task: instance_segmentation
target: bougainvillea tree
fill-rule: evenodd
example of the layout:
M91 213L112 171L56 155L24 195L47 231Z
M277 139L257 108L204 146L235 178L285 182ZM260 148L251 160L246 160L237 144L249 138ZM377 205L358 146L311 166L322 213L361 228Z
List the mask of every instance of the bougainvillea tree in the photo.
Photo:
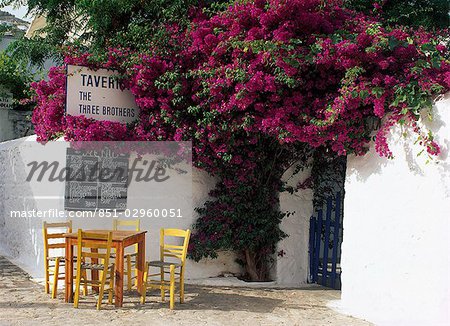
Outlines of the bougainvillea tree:
M306 162L316 149L340 155L354 154L362 155L367 151L372 130L368 126L368 119L382 119L383 123L376 135L375 146L380 156L393 157L386 140L390 128L396 124L410 126L430 155L439 155L439 146L417 123L421 110L429 110L434 96L450 89L450 65L447 48L431 35L421 30L415 31L404 28L387 29L375 19L342 7L340 1L298 0L239 1L221 13L209 16L197 12L193 15L191 25L187 30L171 24L166 27L169 37L163 46L151 43L145 52L136 52L118 48L110 49L100 60L89 53L69 52L65 63L79 64L116 69L122 73L124 86L131 89L141 110L140 118L136 123L127 125L84 118L64 116L65 77L63 68L53 68L48 79L35 84L37 106L33 118L39 139L45 142L64 135L69 140L192 140L195 165L215 176L218 181L209 201L197 210L199 214L190 248L191 258L215 257L219 249L229 249L240 253L250 280L268 279L268 265L277 242L285 236L278 224L287 213L279 211L278 194L284 187L281 178L284 172L298 162Z

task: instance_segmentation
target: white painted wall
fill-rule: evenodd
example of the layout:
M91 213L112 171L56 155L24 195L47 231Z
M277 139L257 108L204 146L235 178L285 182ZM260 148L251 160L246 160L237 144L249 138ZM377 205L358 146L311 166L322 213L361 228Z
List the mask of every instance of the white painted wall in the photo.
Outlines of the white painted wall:
M280 228L289 236L278 243L277 252L284 251L284 256L277 256L276 263L276 276L277 284L288 286L297 286L307 283L309 262L308 257L309 235L309 223L313 210L313 193L312 189L304 189L292 194L286 192L280 193L280 207L281 211L295 212L293 214L283 219ZM296 175L292 176L294 167L286 172L283 178L291 186L296 187L298 183L303 181L311 175L310 168Z
M55 160L55 158L48 158L48 152L35 152L36 143L35 136L0 143L0 254L5 254L34 277L43 277L43 254L42 221L55 221L59 219L39 218L10 218L10 210L46 210L53 208L64 210L63 194L65 186L61 183L28 183L19 181L26 175L24 162L29 162L30 156L39 161L46 159ZM297 285L306 283L308 263L308 238L309 220L312 210L312 191L304 190L292 195L286 193L280 194L280 208L295 213L283 221L281 228L291 236L281 242L278 249L286 252L285 257L277 257L273 271L273 277L280 285ZM183 208L186 213L183 218L173 219L164 218L141 219L141 227L147 230L146 253L148 259L158 259L159 228L166 227L190 228L197 216L193 209L203 204L208 197L208 192L215 186L215 180L202 171L195 169L192 172L192 196L188 194L177 202L175 206ZM235 255L229 252L221 252L218 259L205 259L197 263L188 259L187 279L198 279L217 276L226 273L241 274L241 267L235 263ZM141 208L146 205L163 205L157 202L137 200L144 193L152 193L143 183L133 184L128 188L128 208ZM112 218L73 218L74 229L103 229L112 227ZM310 171L303 172L290 179L292 171L288 171L285 176L294 187L299 180L303 180L310 175ZM160 193L162 189L158 188L153 193ZM60 160L64 160L64 156Z
M435 163L425 164L426 159L424 155L417 157L419 149L411 140L400 137L401 131L398 127L388 141L396 158L392 160L381 158L372 150L363 157L349 157L347 170L342 256L342 295L340 309L357 317L363 318L381 325L449 325L450 295L450 230L449 226L450 210L450 93L446 98L438 102L434 109L435 115L434 121L426 124L436 134L436 139L441 146L442 153Z
M25 174L24 162L30 162L25 157L44 155L36 152L35 148L36 144L35 136L0 143L0 254L6 255L12 259L32 276L38 278L43 277L43 250L42 221L56 221L62 219L36 218L10 218L10 210L30 210L34 209L44 211L50 208L64 209L64 204L62 196L64 192L64 185L60 183L47 184L43 183L26 183L20 181ZM192 208L202 205L208 196L209 190L214 187L214 179L201 171L194 169L192 175L192 185L186 184L188 188L192 187L192 197L188 189L185 197L179 198L178 202L170 202L178 208L183 208L183 218L141 218L141 227L148 231L146 238L146 255L149 260L159 258L159 228L164 227L191 228L196 216ZM205 259L198 263L189 260L187 264L187 271L186 278L191 279L197 279L216 276L225 273L241 273L241 267L235 263L235 257L232 253L222 252L217 259ZM145 203L138 198L144 193L152 193L151 189L142 189L143 184L133 182L128 188L128 209L141 208L146 205L164 205L164 199L153 200L149 197ZM112 228L112 218L73 218L73 229L99 229ZM159 187L153 193L158 194L162 191Z

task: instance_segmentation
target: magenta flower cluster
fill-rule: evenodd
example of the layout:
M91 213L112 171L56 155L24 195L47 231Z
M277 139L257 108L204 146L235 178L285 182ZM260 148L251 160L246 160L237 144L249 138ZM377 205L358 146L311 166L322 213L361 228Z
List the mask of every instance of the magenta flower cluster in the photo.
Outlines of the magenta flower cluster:
M246 131L250 142L261 133L274 137L282 143L303 142L315 147L327 146L339 154L355 153L363 154L369 141L366 118L373 115L386 121L376 136L376 148L380 155L392 156L385 138L389 127L399 121L410 124L418 119L418 110L412 110L411 105L423 104L436 92L442 93L450 88L450 64L442 57L448 51L444 46L436 43L430 35L422 31L412 33L402 29L386 30L377 22L365 16L340 8L339 1L330 1L325 4L319 0L267 1L262 0L235 5L224 13L208 18L200 15L193 19L193 29L186 33L172 26L167 28L174 34L169 43L185 45L170 48L164 55L156 54L158 49L150 49L148 54L132 54L122 49L111 49L106 62L91 64L91 54L73 51L65 63L107 67L121 70L127 77L123 82L136 96L136 101L142 110L139 122L129 126L117 123L100 122L78 117L65 117L64 112L64 69L54 67L50 72L49 79L35 84L37 106L33 118L39 139L45 141L65 133L68 139L87 140L124 139L128 140L161 139L192 139L201 143L199 153L208 165L213 163L207 157L218 157L230 152L229 134L237 129ZM242 164L242 156L232 157L235 163Z

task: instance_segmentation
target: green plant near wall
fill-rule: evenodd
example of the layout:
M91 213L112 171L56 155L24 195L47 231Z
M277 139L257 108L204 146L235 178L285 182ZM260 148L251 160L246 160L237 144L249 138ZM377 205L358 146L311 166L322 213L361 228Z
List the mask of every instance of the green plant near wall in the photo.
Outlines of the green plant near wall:
M29 105L21 101L29 97L29 86L33 78L27 67L20 64L11 57L4 51L0 51L0 89L7 91L13 94L13 109L27 110L32 108Z
M370 14L370 13L379 15L388 25L400 25L414 27L422 27L429 30L448 28L450 24L450 2L447 0L345 0L344 2L347 7Z
M15 40L10 43L6 49L0 51L0 95L4 95L5 92L12 93L13 97L13 109L24 110L32 110L32 105L27 101L23 101L30 97L30 84L36 78L42 78L42 69L45 59L49 57L50 49L46 48L47 43L43 40L31 40L24 37L23 31L7 25L0 25L0 41L6 35L14 35Z
M152 39L158 42L163 36L162 25L175 22L186 26L189 22L187 18L190 10L194 5L198 5L200 1L196 0L150 0L146 1L138 0L99 0L95 1L79 0L0 0L0 5L26 5L33 15L42 15L46 17L47 25L42 31L46 36L46 43L59 47L75 42L80 46L87 46L89 50L102 52L104 48L119 44L126 47L137 48L145 48Z

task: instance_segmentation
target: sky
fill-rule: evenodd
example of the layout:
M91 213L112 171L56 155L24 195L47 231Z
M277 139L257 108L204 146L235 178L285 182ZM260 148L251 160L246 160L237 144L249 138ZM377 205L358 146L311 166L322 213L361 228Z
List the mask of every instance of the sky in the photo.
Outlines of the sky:
M25 16L27 12L27 7L25 6L23 6L17 9L15 9L11 6L5 6L7 7L0 8L0 10L8 12L19 18L29 22L31 21L31 17L25 17Z

